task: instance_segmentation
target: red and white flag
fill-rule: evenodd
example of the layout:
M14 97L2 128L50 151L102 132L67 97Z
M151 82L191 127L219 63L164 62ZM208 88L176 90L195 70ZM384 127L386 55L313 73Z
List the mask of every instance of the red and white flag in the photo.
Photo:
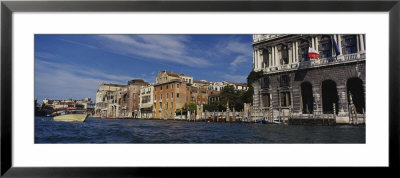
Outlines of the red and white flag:
M308 51L308 55L309 59L319 59L319 52L316 50L310 47Z

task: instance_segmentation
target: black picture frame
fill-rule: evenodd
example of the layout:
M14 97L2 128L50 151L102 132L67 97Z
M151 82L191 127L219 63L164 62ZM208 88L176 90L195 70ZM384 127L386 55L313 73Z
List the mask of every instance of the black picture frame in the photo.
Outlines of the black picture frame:
M237 11L246 12L367 12L389 12L389 108L379 108L383 109L389 109L389 168L383 168L356 170L351 174L358 175L367 174L372 170L389 171L399 169L399 112L400 108L398 104L400 99L399 91L400 51L400 1L330 1L317 0L305 1L267 1L262 1L1 1L1 8L1 121L1 176L10 177L105 177L164 176L168 175L177 176L183 172L172 167L166 168L116 167L107 167L41 168L29 168L13 167L12 162L12 60L12 22L13 12L116 12L139 11L181 12L190 11L212 12L218 11L233 12ZM221 168L219 172L233 173L254 174L270 172L263 168L241 169ZM205 167L201 168L186 167L184 170L185 174L202 175L213 175L210 171L214 171L217 169L209 167L210 170L204 171ZM310 169L296 169L296 174L310 173ZM330 175L342 175L342 171L328 170ZM278 170L281 176L294 172Z

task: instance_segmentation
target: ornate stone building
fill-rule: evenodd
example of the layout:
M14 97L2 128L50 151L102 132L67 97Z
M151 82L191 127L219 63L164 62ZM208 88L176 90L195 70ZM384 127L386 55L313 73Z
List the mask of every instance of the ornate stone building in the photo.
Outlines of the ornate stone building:
M154 86L155 85L149 85L145 86L141 86L140 93L140 100L139 109L140 107L139 114L139 118L152 118L153 104Z
M119 117L120 115L120 107L119 98L121 98L121 90L122 90L127 87L126 85L102 83L97 91L96 96L95 113L95 117Z
M263 71L263 77L253 84L254 89L253 106L255 110L263 111L268 110L275 116L289 116L303 118L305 117L322 118L332 117L336 119L336 123L365 122L365 84L366 80L365 71L366 47L364 34L293 35L282 34L276 35L262 35L258 34L253 36L253 71ZM319 56L315 58L309 52L315 51Z

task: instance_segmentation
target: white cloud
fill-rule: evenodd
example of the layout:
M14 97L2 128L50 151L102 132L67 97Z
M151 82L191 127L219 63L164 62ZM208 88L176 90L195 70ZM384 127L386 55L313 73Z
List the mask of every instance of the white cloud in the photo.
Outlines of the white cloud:
M214 52L221 54L228 55L251 55L252 53L252 45L247 42L239 42L241 41L237 38L229 38L219 41L215 46L215 48L218 49Z
M122 76L109 74L84 66L75 65L67 64L61 64L39 60L35 58L35 92L35 96L42 97L54 98L63 99L69 98L80 99L88 97L95 98L96 92L98 88L102 82L106 83L110 83L125 84L129 80L134 79L133 77L127 76Z
M127 56L136 55L161 61L173 62L174 63L182 64L193 67L203 67L211 65L208 61L202 58L190 55L190 49L187 48L190 39L188 36L176 35L136 35L132 36L128 35L99 35L100 39L105 40L103 43L104 47L113 53Z
M47 59L51 59L57 57L57 56L51 53L45 52L36 52L35 50L35 57L46 58Z
M101 83L101 81L99 80L87 77L81 77L65 71L49 70L45 72L38 72L35 76L35 92L39 92L34 94L37 96L42 96L50 98L63 99L71 98L76 99L82 99L88 97L95 98L97 90Z
M240 55L241 56L237 56L230 64L232 70L236 70L237 66L242 63L248 62L250 58L248 57L250 56L246 56Z
M236 38L228 37L216 43L214 51L208 51L207 55L212 56L217 56L222 59L228 59L230 60L229 65L231 71L236 71L237 68L240 64L248 62L249 64L252 60L252 48L251 43L245 42L241 42L239 38Z
M81 74L90 76L93 78L101 79L118 82L122 82L124 83L130 80L134 79L134 77L121 75L115 75L106 73L100 70L98 70L85 66L81 65L63 64L45 61L39 60L40 59L35 59L35 70L37 70L41 72L43 71L50 70L65 71L71 73Z
M223 74L222 77L225 80L235 82L242 83L246 83L247 81L247 76L245 75L235 75L227 74Z
M94 49L95 49L98 47L84 43L74 41L70 40L63 39L59 39L59 40L67 42L72 44L76 44L82 46Z
M251 44L238 42L239 41L231 41L225 46L226 50L234 53L244 54L245 55L252 54L252 51Z

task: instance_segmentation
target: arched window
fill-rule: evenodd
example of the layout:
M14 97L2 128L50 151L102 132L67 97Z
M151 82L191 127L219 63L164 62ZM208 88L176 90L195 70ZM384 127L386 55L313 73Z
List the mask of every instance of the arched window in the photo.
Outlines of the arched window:
M312 84L308 82L304 82L301 84L301 88L302 110L304 114L312 114L313 112L314 96L313 98Z
M281 99L281 106L283 107L287 107L291 106L291 101L290 92L282 92L280 93Z
M341 42L342 46L342 50L344 54L348 54L357 53L357 40L356 35L344 35L343 37L342 35L342 40Z
M262 97L263 107L270 107L270 98L271 100L270 95L269 93L265 93L267 94L263 94Z
M309 60L308 55L308 51L310 43L308 40L301 40L299 47L299 51L298 51L300 62L304 61L308 61Z
M323 113L326 114L333 114L334 107L333 107L335 104L335 110L337 115L338 113L338 99L339 101L338 94L336 84L334 81L330 80L326 80L322 82L322 95Z
M265 68L270 66L269 61L269 50L267 49L263 49L262 52L262 62L263 60L262 65L262 67Z
M328 58L332 57L332 42L330 37L328 36L322 36L322 37L319 44L319 51L321 58Z
M351 102L355 106L357 113L365 113L365 94L363 85L363 81L359 78L349 78L346 84L347 88L347 95L348 103L350 106Z
M281 55L281 59L280 61L281 65L286 64L290 63L289 62L288 53L288 46L286 45L282 45L280 49Z

